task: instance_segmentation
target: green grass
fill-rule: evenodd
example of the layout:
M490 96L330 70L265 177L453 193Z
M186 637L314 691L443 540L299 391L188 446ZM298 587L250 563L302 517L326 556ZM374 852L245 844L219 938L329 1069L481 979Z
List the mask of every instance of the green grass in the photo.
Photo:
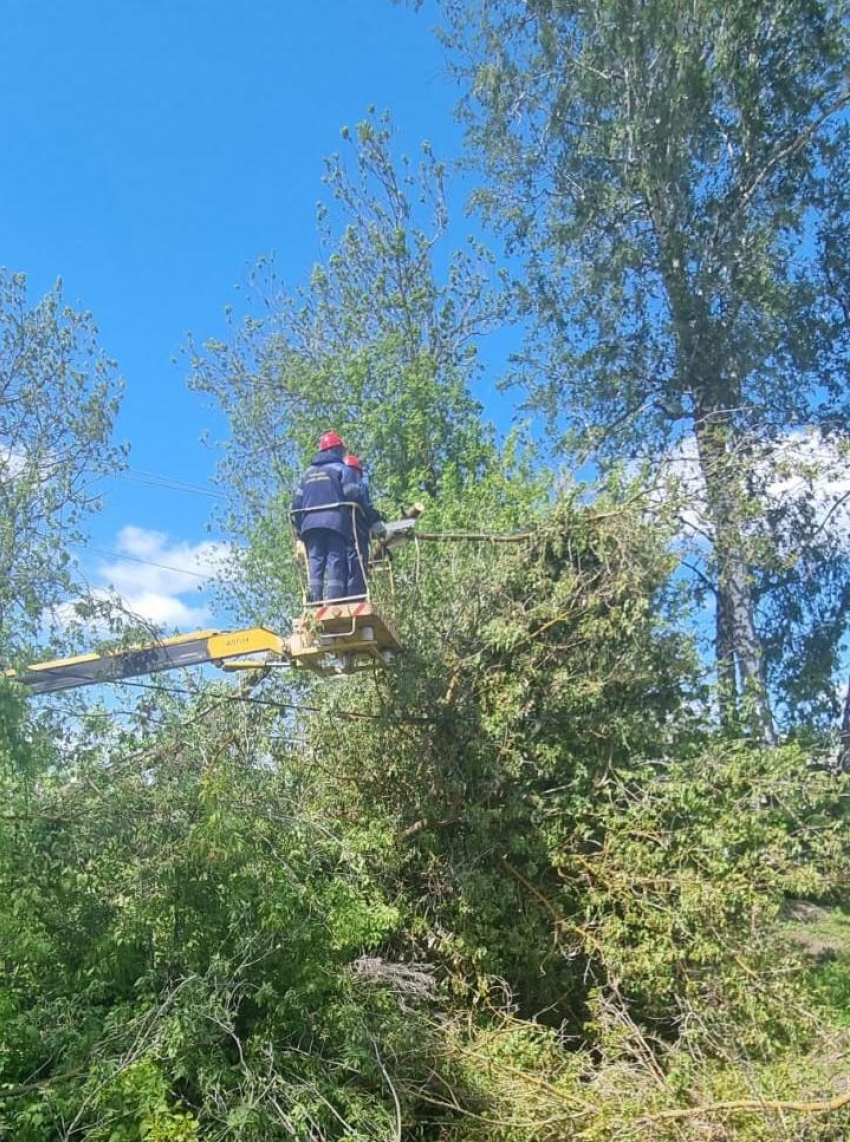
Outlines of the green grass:
M832 1010L835 1023L843 1027L850 1027L850 910L841 907L826 908L800 904L791 906L789 910L791 918L783 924L783 931L811 962L807 973L815 1002Z

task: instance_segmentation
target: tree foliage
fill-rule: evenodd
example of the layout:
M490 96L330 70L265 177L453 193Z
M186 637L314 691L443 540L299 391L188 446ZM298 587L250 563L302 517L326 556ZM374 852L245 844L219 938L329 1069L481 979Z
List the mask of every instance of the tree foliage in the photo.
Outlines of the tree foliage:
M666 530L648 519L635 489L614 487L587 507L577 493L538 513L534 527L511 543L424 544L397 562L406 655L392 675L358 676L303 697L277 680L235 690L209 683L193 698L149 694L145 707L119 729L107 711L94 711L75 742L24 726L25 708L4 691L3 828L0 839L3 959L0 1124L25 1142L54 1138L440 1138L558 1138L579 1124L592 1140L688 1105L689 1090L703 1100L746 1099L753 1081L764 1098L833 1090L829 1063L841 1042L828 994L812 992L780 922L786 896L830 901L848 882L844 783L794 748L766 751L716 741L697 712L698 674L681 618ZM747 1104L729 1119L732 1137L760 1138L770 1115ZM503 492L496 472L453 506L458 520Z
M760 734L773 737L751 582L757 566L744 525L750 509L745 468L748 447L817 421L829 429L846 424L846 267L838 250L846 220L841 187L846 186L848 24L843 3L759 5L663 0L639 5L603 0L585 6L556 0L484 3L445 1L446 39L464 88L462 107L471 157L485 177L474 200L526 264L514 292L535 326L519 374L534 404L553 418L568 418L569 438L594 456L659 455L693 435L713 527L711 572L717 591L717 653L725 711L730 717L739 684Z
M313 268L308 286L287 291L268 262L261 261L251 283L250 309L235 328L231 339L190 348L192 388L212 395L227 415L233 430L221 471L226 485L236 492L230 524L240 535L249 532L263 557L250 565L251 576L259 577L279 546L289 548L288 502L294 485L321 432L332 426L366 462L383 506L391 517L417 500L437 505L478 474L494 455L493 434L482 421L469 385L479 372L475 339L502 319L504 303L494 289L496 274L489 256L474 241L457 251L448 250L445 169L425 144L418 165L394 154L390 120L373 116L342 136L349 155L336 154L327 160L325 178L329 201L318 206L324 259ZM266 597L275 595L272 583L264 582Z
M28 302L25 276L0 269L0 642L5 652L31 634L43 611L62 598L70 583L68 544L81 539L84 516L97 506L96 477L115 468L119 453L110 440L119 391L114 365L98 348L96 327L90 314L76 311L63 301L61 282L34 305Z
M828 92L842 47L825 43L833 8L755 12L743 5L529 3L447 6L484 20L461 29L490 53L475 74L481 144L502 166L485 202L531 259L520 296L537 318L551 373L534 372L535 392L587 411L597 452L640 433L657 448L697 429L702 494L721 589L761 623L756 659L800 730L796 740L767 746L732 718L718 727L683 574L678 504L622 465L584 486L553 472L526 441L499 442L473 394L480 336L506 315L493 263L478 245L449 255L443 169L426 147L418 169L394 155L390 124L370 117L328 164L324 257L301 292L287 290L261 265L261 310L243 316L226 340L191 349L191 384L221 404L233 429L221 470L244 572L231 603L280 630L299 604L286 514L293 481L320 430L333 426L368 460L387 514L422 500L419 536L372 585L406 648L390 669L313 682L275 670L230 682L147 683L139 703L107 701L73 717L0 684L0 1134L26 1142L224 1142L387 1142L600 1142L620 1136L684 1141L841 1138L850 1130L846 1069L850 983L848 784L822 747L827 705L816 697L831 672L847 605L842 552L812 497L778 499L771 451L786 426L793 378L778 379L777 408L753 420L771 369L787 366L832 428L840 405L840 343L826 344L843 286L842 253L825 242L843 223L832 209L802 221L799 187L819 195L838 170ZM41 438L42 417L20 427L67 459L65 488L80 519L79 480L109 422L111 371L69 364L60 397L92 418L93 436L73 417ZM76 363L89 319L48 308L27 318ZM812 227L811 264L782 282L802 226ZM30 614L40 614L62 579L33 579ZM672 259L648 209L676 221ZM813 128L782 155L804 111ZM807 650L824 614L835 632ZM795 359L785 322L806 332ZM739 612L732 651L745 674ZM772 39L798 52L799 77ZM833 380L815 393L828 351Z

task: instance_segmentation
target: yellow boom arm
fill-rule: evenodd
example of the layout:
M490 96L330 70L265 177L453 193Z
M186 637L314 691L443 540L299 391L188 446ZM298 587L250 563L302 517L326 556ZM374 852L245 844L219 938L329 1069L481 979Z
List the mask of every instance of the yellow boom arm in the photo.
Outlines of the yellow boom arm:
M226 670L261 669L274 662L300 669L307 669L319 675L347 674L376 665L388 665L401 648L396 632L367 599L357 602L327 602L314 605L295 625L294 633L286 638L263 626L228 632L205 630L160 640L149 645L34 664L21 671L5 670L3 674L27 686L34 695L91 685L106 683L178 668L211 663ZM266 659L249 657L264 654Z
M6 670L4 674L28 686L32 693L39 694L156 673L171 669L207 663L222 665L229 660L252 654L267 653L278 658L289 658L288 641L267 628L255 627L231 632L204 630L161 640L148 646L136 647L103 654L92 654L31 665L21 672Z

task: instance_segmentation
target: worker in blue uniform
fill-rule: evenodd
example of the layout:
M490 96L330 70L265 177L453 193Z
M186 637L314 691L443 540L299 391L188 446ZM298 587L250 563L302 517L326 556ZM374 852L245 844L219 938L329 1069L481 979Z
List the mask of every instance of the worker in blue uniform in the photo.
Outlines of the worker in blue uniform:
M301 480L292 502L292 518L298 538L305 544L308 565L309 597L310 602L345 597L348 592L348 546L353 534L351 497L354 481L343 461L346 450L341 438L336 432L325 432L320 438L319 449Z
M350 454L345 457L344 463L351 475L353 483L349 482L346 488L346 495L357 505L354 519L355 525L347 548L348 594L353 597L366 595L370 536L374 532L378 531L383 521L383 517L372 504L368 484L364 477L363 464L357 456Z

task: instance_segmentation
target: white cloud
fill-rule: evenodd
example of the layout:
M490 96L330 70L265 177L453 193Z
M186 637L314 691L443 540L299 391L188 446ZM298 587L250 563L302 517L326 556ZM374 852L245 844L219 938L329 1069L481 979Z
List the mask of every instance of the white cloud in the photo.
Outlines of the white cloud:
M685 537L711 536L712 526L707 514L705 498L705 486L700 465L695 437L690 434L677 443L658 463L656 474L657 482L650 497L658 506L663 505L671 498L675 498L681 506L679 514Z
M12 483L23 476L29 484L47 484L62 465L55 452L49 449L37 450L12 444L5 440L0 440L0 482Z
M231 561L229 544L206 540L194 545L184 540L173 540L164 532L127 524L118 534L115 545L116 554L126 557L102 562L96 571L101 582L114 588L123 599L127 610L158 627L190 629L210 623L211 607L205 600L195 603L202 589L217 576L225 573Z
M179 628L185 630L209 626L212 612L208 604L204 603L193 607L176 596L157 592L142 592L124 596L124 608L135 616L156 627L166 629Z
M759 495L766 509L810 507L813 527L822 529L850 547L850 440L834 438L825 438L814 429L805 428L788 433L782 440L763 448L753 467ZM660 461L657 471L659 482L655 500L660 503L675 494L683 505L680 515L685 536L709 538L713 529L707 511L705 487L694 435L688 435ZM786 540L793 544L794 514L788 516Z
M773 464L767 488L767 497L776 504L810 499L816 524L829 529L832 534L846 543L850 543L850 440L824 437L812 430L806 429L790 433L775 450L772 458Z
M25 469L27 462L27 457L25 453L5 443L0 442L0 480L14 480Z
M120 529L112 546L114 554L100 560L90 574L92 599L116 612L123 612L159 629L184 631L211 625L212 611L204 590L217 577L233 574L230 544L214 541L203 541L195 545L185 540L174 540L165 532L128 525ZM56 609L51 618L65 627L77 617L74 602L69 602ZM88 624L94 628L102 627L104 622L95 620Z

